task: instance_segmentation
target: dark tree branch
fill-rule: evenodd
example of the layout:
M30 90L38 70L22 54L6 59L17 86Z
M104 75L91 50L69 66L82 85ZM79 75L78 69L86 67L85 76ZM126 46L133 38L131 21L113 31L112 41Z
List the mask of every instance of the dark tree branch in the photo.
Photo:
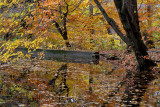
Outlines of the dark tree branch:
M103 8L98 0L94 0L97 5L97 6L100 10L102 14L108 23L110 26L111 24L111 26L120 37L127 45L131 45L129 40L128 39L120 30L118 26L117 26L115 21L111 18L110 18Z
M150 70L150 67L158 65L151 60L152 59L146 58L148 57L147 48L144 43L142 39L142 37L140 31L138 16L137 7L137 0L114 0L115 5L118 11L119 16L121 21L123 25L123 27L126 32L126 36L124 36L122 32L120 30L116 24L116 22L111 18L108 15L103 8L98 0L94 0L97 5L97 6L100 10L102 14L106 20L112 27L115 31L127 45L132 47L133 50L137 60L138 64L138 70L142 71L146 70Z
M124 29L126 32L127 37L131 43L131 46L135 54L138 64L139 65L138 70L142 71L145 70L149 70L151 66L156 66L156 62L155 64L151 59L148 59L144 57L148 57L147 48L144 43L142 39L142 37L140 31L138 16L137 7L137 0L114 0L115 5L118 11L119 16L124 28Z
M84 0L80 0L80 1L76 7L71 11L69 12L74 12L80 5Z
M60 3L59 6L60 11L59 9L61 20L62 18L62 21L63 25L62 23L63 27L59 27L61 26L58 24L59 23L54 20L53 19L53 23L55 23L55 25L58 31L61 35L65 41L66 47L71 47L70 43L66 40L68 40L67 31L67 27L66 26L68 11L69 11L68 6L69 6L65 1L65 0L64 1L66 5L65 8L66 6L66 12L62 12Z
M58 23L54 20L53 19L53 23L55 23L55 25L58 31L62 36L63 34L62 29L60 27Z
M68 13L68 4L66 2L67 7L66 5L66 12L64 13L63 20L63 25L64 29L63 30L63 34L66 35L66 37L67 37L67 29L66 24L66 20ZM66 40L69 38L65 38L63 38Z
M112 98L116 96L116 95L122 87L123 86L126 84L127 80L130 80L128 79L132 78L133 74L133 72L129 70L127 70L127 74L126 75L123 79L115 88L115 90L111 91L109 95L108 94L109 98L107 98L107 101L103 103L102 107L106 107L104 106L109 103L112 99Z

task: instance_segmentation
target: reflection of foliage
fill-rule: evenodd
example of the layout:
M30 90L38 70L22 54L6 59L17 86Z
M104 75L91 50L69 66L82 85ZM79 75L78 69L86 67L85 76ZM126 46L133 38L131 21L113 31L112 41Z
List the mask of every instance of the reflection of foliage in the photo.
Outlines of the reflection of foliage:
M55 89L56 93L58 93L60 96L62 92L63 93L66 89L67 90L66 94L67 92L67 98L68 96L69 89L66 83L66 78L67 68L67 64L64 65L62 65L62 67L58 69L57 73L56 73L54 78L53 79L49 81L49 84L53 86L53 88L55 87L59 88L56 90ZM58 84L58 80L56 83L56 81L60 76L61 78L61 80L59 80L60 82L59 86L56 85L57 82Z
M116 104L120 102L113 102L118 96L122 97L125 90L125 85L127 84L134 85L132 79L134 72L129 71L126 75L126 68L122 67L116 63L104 62L100 62L99 65L77 64L70 63L66 64L62 62L45 61L45 60L40 61L36 60L20 60L20 59L16 62L12 62L12 66L8 65L4 65L0 66L1 75L0 79L1 93L2 98L5 103L9 100L12 100L18 102L18 104L24 104L29 106L38 105L42 106L49 105L57 105L60 101L62 106L74 106L87 104L89 106L97 105L101 105L107 100L109 104ZM91 75L92 77L92 82L89 81ZM92 92L88 89L92 87ZM157 85L155 83L153 87ZM65 84L67 87L69 88L65 88ZM91 101L96 103L90 103ZM68 91L67 93L67 89L69 89ZM158 81L160 80L155 80Z

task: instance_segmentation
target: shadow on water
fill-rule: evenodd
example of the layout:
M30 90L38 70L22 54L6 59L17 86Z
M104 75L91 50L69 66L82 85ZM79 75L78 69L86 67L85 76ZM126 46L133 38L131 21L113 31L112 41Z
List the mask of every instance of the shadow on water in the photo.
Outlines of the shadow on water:
M149 84L156 78L152 71L134 72L128 70L125 77L123 79L117 86L114 91L111 91L111 94L107 95L110 96L107 98L108 102L104 102L102 105L102 107L107 107L109 103L109 100L113 97L115 97L118 92L119 92L121 87L125 87L123 95L121 99L121 100L118 105L120 106L124 105L132 107L140 106L140 103L147 89ZM69 89L66 83L67 63L61 66L57 71L54 78L48 82L48 83L54 87L55 87L55 82L58 77L62 77L60 85L56 87L59 87L59 90L56 90L56 93L59 93L59 95L66 90L67 94L67 98L68 97L69 91ZM94 76L93 72L95 71L90 70L89 73L89 94L94 94L93 91L94 90L92 86L94 80ZM113 71L112 69L107 75L111 75Z
M62 95L60 94L63 93L65 90L68 98L69 89L66 83L66 78L67 68L67 64L65 64L61 66L57 71L54 78L53 79L49 81L49 84L53 86L53 88L57 87L58 89L59 90L55 90L56 94ZM56 86L56 82L55 84L57 78L58 79L60 77L61 78L61 82L60 82L59 86Z
M148 85L156 78L152 75L154 74L150 71L144 71L142 72L136 72L133 77L134 78L131 78L129 79L127 85L126 83L126 88L125 93L122 99L123 103L128 106L140 106L140 103L142 99L142 95L143 97L145 92L146 92Z
M142 100L142 98L144 95L150 83L156 78L152 71L135 72L133 73L132 71L128 71L128 72L124 79L123 80L125 81L120 82L119 86L118 86L117 90L113 91L112 92L109 96L108 101L108 102L103 103L102 107L107 107L107 106L109 103L109 99L111 99L111 98L116 96L116 95L120 89L121 87L125 87L124 90L124 92L121 99L120 103L121 107L123 104L123 106L132 107L139 107ZM158 105L156 106L158 107Z
M118 107L123 106L136 107L141 106L142 99L151 83L158 77L151 71L137 72L124 69L108 62L100 61L98 60L88 64L76 63L57 62L44 60L40 61L31 61L29 66L25 69L18 70L11 67L6 69L6 66L1 66L0 68L1 76L1 80L0 84L1 88L0 101L0 106L9 107L13 107L9 105L19 106L23 105L24 106L43 106L41 107L50 106L50 107L57 106L69 106L90 107L88 106L97 107L101 106L104 107ZM20 66L20 68L26 66L27 62L24 61L24 63L16 62L13 66ZM156 102L152 101L155 105L155 107L159 107L159 98ZM159 85L160 83L156 84Z

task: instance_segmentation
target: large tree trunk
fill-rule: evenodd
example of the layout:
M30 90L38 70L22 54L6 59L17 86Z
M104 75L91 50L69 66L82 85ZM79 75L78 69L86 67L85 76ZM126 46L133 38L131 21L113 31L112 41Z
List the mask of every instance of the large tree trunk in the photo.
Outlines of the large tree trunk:
M122 39L126 44L131 46L135 54L139 67L140 70L148 70L151 66L155 66L156 65L152 60L148 58L147 48L144 43L141 36L140 31L139 23L138 19L137 6L137 0L114 0L115 5L118 11L119 16L124 28L126 32L126 36L124 36L118 28L113 19L109 18L107 14L103 8L102 7L98 0L94 0L98 7L101 11L103 15L107 21L113 28L116 32ZM126 39L123 39L124 37ZM118 34L117 32L118 30ZM122 35L120 35L121 33ZM122 37L123 35L123 38Z
M139 65L140 70L144 70L149 69L150 66L152 66L156 65L152 60L145 58L149 56L147 52L147 48L144 43L142 39L142 37L140 31L139 23L138 19L137 6L137 0L114 0L114 2L118 11L118 13L124 28L126 32L126 36L128 37L130 42L131 42L131 46L135 54L137 61Z

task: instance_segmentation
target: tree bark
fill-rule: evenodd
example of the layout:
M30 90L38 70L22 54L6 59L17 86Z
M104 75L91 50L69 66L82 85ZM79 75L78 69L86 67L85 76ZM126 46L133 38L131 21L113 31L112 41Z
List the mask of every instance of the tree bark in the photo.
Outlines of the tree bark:
M91 45L90 49L92 50L94 46L94 37L93 36L95 33L94 25L92 23L89 30L90 30L90 45ZM92 4L92 0L88 1L90 2L89 5L89 14L90 20L93 20L93 8L94 8Z
M126 44L131 46L133 50L137 60L139 67L138 67L140 71L147 70L152 66L156 66L156 63L155 63L150 59L147 57L149 56L147 52L147 48L144 43L141 36L139 24L138 18L137 7L137 0L114 0L115 5L118 11L119 16L122 23L125 31L126 31L126 36L123 35L122 32L121 32L113 19L109 18L107 14L101 5L98 0L94 0L100 10L107 21L121 38Z
M67 31L66 26L65 29L62 29L57 22L53 20L53 23L55 23L55 28L56 26L57 30L61 35L65 41L66 47L71 47L71 46L68 40Z
M61 5L60 7L60 11L59 11L61 15L62 23L63 23L61 28L60 25L58 24L59 23L54 20L53 19L53 23L55 23L55 25L58 31L61 35L65 41L66 47L71 47L71 46L68 40L67 31L67 25L66 27L67 20L66 20L68 13L68 5L65 1L66 5L65 8L66 6L66 12L65 13L61 11Z
M149 56L147 52L147 50L148 50L143 41L142 38L140 31L138 16L137 9L137 0L114 0L114 2L118 11L118 13L124 28L126 32L126 36L128 37L130 42L131 42L131 46L135 54L137 61L139 65L139 69L142 70L148 70L150 66L154 66L156 65L152 60L145 58Z
M94 1L97 5L97 6L100 10L105 19L108 23L110 26L111 24L111 26L120 37L126 44L130 46L131 45L129 40L128 39L120 30L118 26L117 26L115 21L111 18L110 18L103 8L98 0L94 0Z

